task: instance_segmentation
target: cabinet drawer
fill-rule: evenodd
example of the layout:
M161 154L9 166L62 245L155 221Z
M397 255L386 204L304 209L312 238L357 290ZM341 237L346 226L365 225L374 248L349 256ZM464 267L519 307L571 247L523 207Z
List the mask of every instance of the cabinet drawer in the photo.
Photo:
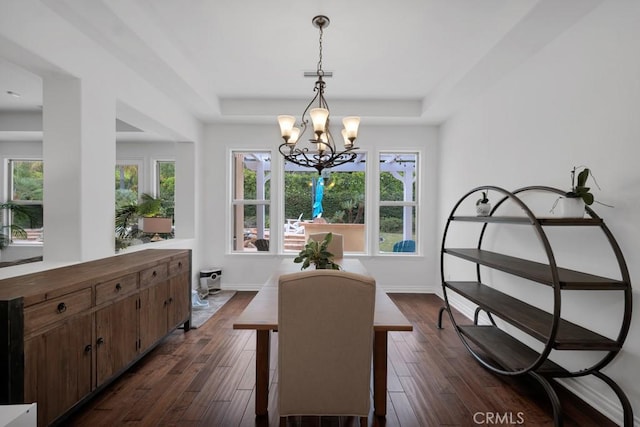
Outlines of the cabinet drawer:
M113 280L96 285L96 306L130 293L137 289L137 273L133 273Z
M92 295L91 287L70 294L28 307L24 311L24 326L25 334L30 333L46 325L60 321L89 309L92 303L91 299Z
M162 263L150 268L140 271L140 288L156 284L164 281L168 279L168 263Z
M189 256L184 256L171 260L169 264L169 275L172 277L179 274L183 273L187 273L189 270Z

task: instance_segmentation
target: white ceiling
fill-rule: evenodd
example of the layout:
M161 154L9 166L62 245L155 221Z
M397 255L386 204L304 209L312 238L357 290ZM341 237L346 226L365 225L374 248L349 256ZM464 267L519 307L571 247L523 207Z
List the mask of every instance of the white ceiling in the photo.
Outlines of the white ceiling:
M472 97L505 76L599 4L602 0L351 0L300 1L296 0L181 0L40 0L65 20L205 122L230 120L243 116L270 116L279 113L299 114L313 94L313 79L303 77L303 71L315 71L318 59L318 31L310 22L315 15L325 14L332 20L324 35L323 68L335 74L327 80L326 96L333 112L357 114L381 120L391 117L414 120L423 123L439 123ZM41 104L41 83L39 78L0 58L0 110L35 109ZM21 99L8 95L8 89L21 93ZM293 111L274 111L289 103ZM357 104L357 111L346 111Z

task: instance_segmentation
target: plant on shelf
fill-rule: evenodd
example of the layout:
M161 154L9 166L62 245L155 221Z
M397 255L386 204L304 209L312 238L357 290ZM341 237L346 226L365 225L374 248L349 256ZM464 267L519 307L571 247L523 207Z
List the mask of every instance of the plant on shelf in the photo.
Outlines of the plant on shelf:
M483 191L482 192L482 197L476 201L476 211L478 216L487 216L490 214L491 210L491 205L488 198L487 192Z
M156 198L149 194L143 193L139 202L129 203L122 206L116 209L115 227L116 237L116 249L123 249L130 245L133 239L144 237L146 233L144 225L140 229L139 220L152 219L156 220L163 219L170 223L171 219L167 214L163 205L163 200L160 198ZM155 237L150 240L157 240ZM154 230L152 233L158 234Z
M559 197L554 204L551 210L553 212L556 206L560 201L564 202L562 209L569 212L567 215L566 211L564 216L576 216L580 217L584 215L584 206L593 204L594 202L608 207L612 206L595 200L594 195L590 192L591 188L586 186L588 178L591 177L596 186L600 191L600 187L597 182L590 169L585 166L572 167L574 168L570 171L571 179L571 189L564 194L564 197ZM572 203L573 207L566 206L567 203ZM578 172L579 168L583 170Z
M328 232L322 241L318 241L311 239L307 242L304 248L299 252L298 256L294 259L294 263L302 263L301 270L307 268L312 264L316 265L316 269L328 269L339 270L340 266L333 262L334 255L326 249L332 240L333 236L331 232Z

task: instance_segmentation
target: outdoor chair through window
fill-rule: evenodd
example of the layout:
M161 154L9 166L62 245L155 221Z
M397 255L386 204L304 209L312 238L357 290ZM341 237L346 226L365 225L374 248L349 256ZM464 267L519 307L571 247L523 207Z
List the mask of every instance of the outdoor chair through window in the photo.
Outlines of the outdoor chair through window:
M302 234L304 233L304 226L302 222L302 218L303 214L302 212L297 219L287 219L284 228L285 233Z

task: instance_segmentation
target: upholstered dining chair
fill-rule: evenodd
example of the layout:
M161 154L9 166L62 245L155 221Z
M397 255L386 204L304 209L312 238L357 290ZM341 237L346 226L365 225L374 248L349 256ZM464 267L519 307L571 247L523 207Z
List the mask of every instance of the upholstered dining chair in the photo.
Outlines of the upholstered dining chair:
M339 234L333 233L332 237L332 241L328 244L327 250L334 255L334 258L343 258L344 249L343 248L343 235ZM328 233L322 232L324 233L314 233L309 235L309 240L322 241Z
M298 415L339 415L360 417L360 426L366 426L371 401L370 384L372 364L373 324L375 300L375 280L371 277L343 271L331 270L313 270L279 276L278 296L278 380L280 424L286 426L286 417Z

